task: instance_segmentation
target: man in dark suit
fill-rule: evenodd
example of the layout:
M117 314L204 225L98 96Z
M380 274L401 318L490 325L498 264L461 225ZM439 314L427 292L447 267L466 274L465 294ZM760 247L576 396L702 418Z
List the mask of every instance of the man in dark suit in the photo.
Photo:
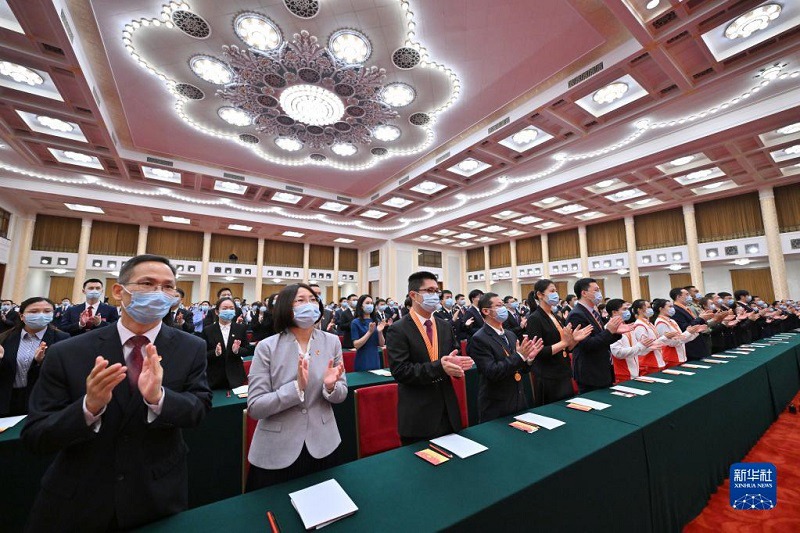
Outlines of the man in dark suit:
M212 325L218 318L215 308L211 307L206 314L203 323L203 329L208 326ZM217 301L221 298L229 298L233 299L232 290L226 287L218 289L217 296ZM235 306L236 315L235 322L238 323L244 323L244 316L242 316L242 310L240 306Z
M480 374L478 398L479 418L480 423L522 411L529 407L522 382L522 374L528 374L536 356L544 346L540 339L518 341L516 335L503 327L508 315L508 310L497 294L489 292L484 294L479 300L479 308L486 323L472 338L468 346L468 355L474 360Z
M163 321L166 326L178 328L188 333L194 333L195 329L193 321L193 316L190 311L181 307L185 294L183 290L179 288L175 288L180 297L180 298L174 306L170 310L164 318Z
M461 317L461 331L465 333L465 338L469 339L484 326L484 321L478 307L478 302L480 298L485 293L478 289L473 289L468 296L471 303Z
M69 307L63 314L59 328L73 336L79 335L97 328L107 327L117 322L119 316L116 308L101 301L103 294L103 281L94 278L84 281L82 291L86 297L85 303Z
M449 434L462 428L459 406L451 378L464 379L464 371L472 367L472 359L458 355L458 347L449 325L444 321L432 315L439 302L439 292L436 275L423 271L410 275L408 282L408 289L413 308L409 314L393 324L387 333L386 344L389 356L391 373L398 384L398 432L404 445Z
M604 327L602 319L596 307L603 302L602 294L596 281L591 278L581 278L575 284L574 288L577 298L572 309L567 318L567 322L573 326L573 330L589 326L593 326L591 334L576 345L573 350L573 374L578 386L580 393L612 386L615 377L611 357L610 346L622 337L617 332L623 324L621 316L613 317Z
M22 432L22 441L31 452L57 455L42 480L42 488L29 516L28 531L103 531L134 528L188 508L187 451L180 429L198 426L211 406L211 392L207 387L205 373L205 343L197 337L163 325L162 320L176 298L175 271L165 257L141 254L124 263L112 295L123 304L122 320L110 327L99 328L49 347L39 378L30 397L29 414Z
M702 333L708 330L707 321L715 314L711 311L702 311L699 316L695 316L695 310L688 305L691 303L692 297L686 288L672 288L669 295L673 302L675 313L672 318L678 325L682 331L686 331L687 327L701 325L705 327L696 338L685 344L686 356L688 360L698 360L710 356L710 344Z
M508 311L507 318L504 323L503 327L512 331L517 338L521 338L525 331L527 320L528 319L519 313L519 302L512 296L509 295L502 299L504 305Z
M333 312L325 306L323 312L321 321L317 323L316 328L321 330L330 332L333 328L335 324L333 320ZM314 283L309 285L313 290L318 301L324 304L321 287L318 284Z
M18 324L19 314L14 308L14 302L11 300L2 300L0 303L0 333L2 333L13 328Z
M342 345L343 349L353 349L354 347L351 335L351 323L355 318L355 308L358 300L358 296L354 294L349 294L346 300L346 307L343 306L337 320L338 335L342 336L343 340Z
M60 305L56 306L54 310L53 322L54 326L59 326L64 315L67 310L71 305L71 301L66 297L61 300Z

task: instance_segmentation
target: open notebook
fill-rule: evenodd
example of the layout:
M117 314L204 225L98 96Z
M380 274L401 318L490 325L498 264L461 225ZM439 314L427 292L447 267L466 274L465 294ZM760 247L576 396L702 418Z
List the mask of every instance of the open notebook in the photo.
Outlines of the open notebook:
M306 530L318 529L355 513L359 509L335 479L331 479L299 491L288 494L292 504L300 516Z

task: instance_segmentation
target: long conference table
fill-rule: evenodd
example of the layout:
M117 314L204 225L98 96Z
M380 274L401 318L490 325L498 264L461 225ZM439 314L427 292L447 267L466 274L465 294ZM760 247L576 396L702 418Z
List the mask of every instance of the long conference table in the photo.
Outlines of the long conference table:
M710 368L675 367L694 375L652 374L671 383L626 382L621 384L651 393L630 398L614 396L608 388L580 396L611 405L607 409L584 412L569 409L564 401L531 410L566 423L560 427L528 434L509 428L510 417L470 427L460 434L487 446L488 450L463 460L456 457L436 468L414 456L426 443L403 447L282 484L196 508L147 526L146 531L263 531L268 527L265 514L270 509L277 516L283 531L303 531L303 526L287 494L332 478L337 480L359 508L357 513L327 527L332 531L394 531L475 530L492 528L555 531L678 531L702 510L718 485L725 479L730 464L742 459L800 388L800 334L788 339L771 339L781 344L758 348L749 354L715 359L726 363L694 362Z

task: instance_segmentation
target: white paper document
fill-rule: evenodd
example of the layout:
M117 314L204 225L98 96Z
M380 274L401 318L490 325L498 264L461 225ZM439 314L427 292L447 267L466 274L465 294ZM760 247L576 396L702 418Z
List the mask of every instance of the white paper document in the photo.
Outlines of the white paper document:
M16 416L0 418L0 430L8 429L14 426L26 418L27 415L23 415L19 416Z
M641 381L646 380L653 381L653 382L665 384L673 382L672 381L672 380L654 377L652 376L649 375L645 376L641 376L637 378L633 378Z
M711 367L706 365L702 365L696 364L687 363L680 366L684 367L696 369L710 369Z
M306 530L318 529L355 513L359 509L335 479L329 480L289 494L290 499L292 504L300 516Z
M728 354L747 355L748 355L752 352L742 351L737 351L729 350L724 353Z
M242 385L242 386L232 389L232 392L234 395L245 394L248 392L248 385Z
M649 394L651 391L630 387L618 385L616 386L612 386L611 389L641 396Z
M391 377L391 371L387 369L376 369L374 370L370 370L369 372L374 374L377 375L387 377Z
M710 356L713 358L717 358L732 359L738 357L733 355L714 354L714 355Z
M695 373L693 372L683 371L670 368L671 369L666 369L661 372L669 374L674 375L695 375Z
M708 358L703 358L705 359L700 359L704 362L716 364L725 364L729 362L729 361L724 360L720 360Z
M604 403L583 398L576 397L569 400L565 400L565 403L572 403L585 406L590 407L597 410L602 410L612 406L612 405Z
M447 450L458 456L459 458L463 459L484 451L488 449L486 446L461 436L454 433L430 440L430 442Z
M565 422L552 418L532 413L522 413L524 414L513 417L517 420L533 424L546 429L551 430L565 424Z

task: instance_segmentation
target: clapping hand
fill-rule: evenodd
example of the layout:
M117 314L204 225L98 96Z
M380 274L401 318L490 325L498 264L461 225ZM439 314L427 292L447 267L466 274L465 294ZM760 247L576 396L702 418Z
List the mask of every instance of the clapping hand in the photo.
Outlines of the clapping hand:
M645 338L639 341L644 347L649 347L655 343L655 339L648 337Z
M345 372L344 363L340 361L338 365L334 366L334 359L332 358L329 362L323 380L324 385L328 393L332 393L338 380Z
M138 379L138 388L144 399L148 404L153 405L158 404L161 398L161 394L163 374L163 368L160 363L161 359L154 344L150 343L145 348L145 352L142 369Z
M711 319L714 315L714 312L710 310L707 310L700 313L699 316L702 320L707 321Z
M371 321L368 327L368 330L370 334L373 333L376 329L376 323Z
M237 339L233 342L231 350L232 349L233 354L238 354L239 350L241 346L241 339Z
M299 354L298 364L297 383L300 391L304 391L306 387L308 380L308 360L303 356L305 355Z
M469 319L465 321L465 325L469 327L470 326L472 325L474 321L474 317L470 317Z
M183 314L179 312L176 312L174 323L179 326L182 326L185 322Z
M35 351L34 358L37 363L41 364L44 358L46 349L47 349L47 344L42 341Z
M561 339L567 346L571 346L574 341L574 337L573 326L570 322L566 327L562 328L560 333Z
M86 380L86 392L85 401L86 409L93 415L97 416L107 404L111 401L113 389L126 378L126 374L127 368L118 363L109 366L107 360L100 356L95 359L95 365Z
M580 325L572 330L573 343L575 344L579 343L588 337L589 337L593 330L593 326L589 325L583 326Z
M215 348L215 354L216 356L220 356L222 353L222 347L221 343L217 343L216 347Z
M606 327L611 333L616 334L618 329L623 325L623 321L621 316L615 316L607 323Z
M383 332L387 324L386 325L386 321L382 321L377 325L377 329L379 332Z
M532 362L541 351L543 348L543 339L536 337L529 339L526 334L521 341L517 341L516 350L527 362Z
M92 323L95 327L100 325L102 321L102 316L98 313L92 317Z
M243 318L243 314L241 314L237 317L236 322L238 324L242 324L244 320Z
M663 336L668 339L672 339L680 335L680 333L675 331L671 331L664 333Z
M464 377L464 372L473 366L473 361L470 357L460 356L458 355L459 351L454 349L450 354L441 358L442 367L448 375L456 378L460 378Z
M88 308L83 312L82 312L79 318L79 326L82 328L86 327L86 326L92 318L92 316Z

